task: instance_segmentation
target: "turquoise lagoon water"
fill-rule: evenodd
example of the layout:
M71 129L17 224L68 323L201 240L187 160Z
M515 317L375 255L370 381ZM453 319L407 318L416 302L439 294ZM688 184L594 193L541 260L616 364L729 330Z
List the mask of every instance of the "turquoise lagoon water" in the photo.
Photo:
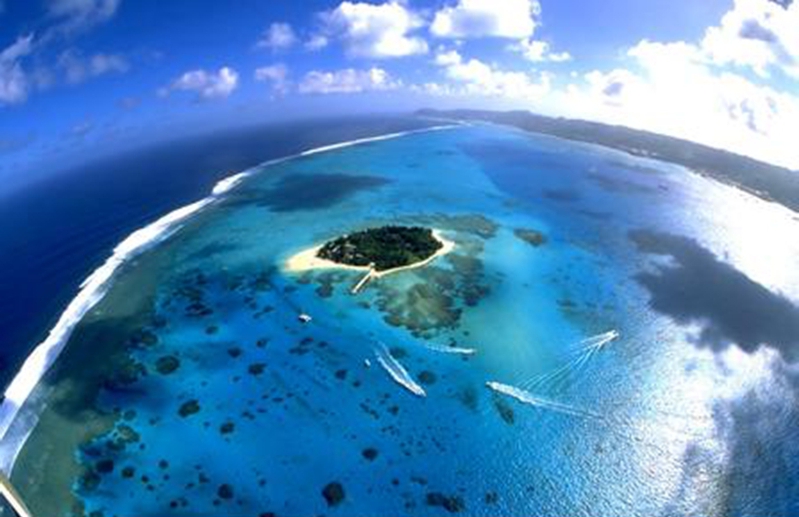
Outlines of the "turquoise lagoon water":
M87 316L70 341L59 366L42 383L33 397L51 401L21 454L14 474L23 486L58 487L75 499L62 511L116 515L538 515L787 515L799 513L799 448L792 349L799 334L794 323L799 286L795 214L677 167L604 149L491 126L464 126L353 146L265 166L183 225L170 239L124 267L104 300ZM456 243L454 252L421 269L381 278L355 296L348 292L360 275L346 271L287 272L283 264L292 254L343 233L388 222L432 226ZM382 368L377 355L385 349L427 396L416 396ZM65 498L31 490L33 508L65 504ZM546 240L538 246L524 240L519 230L541 231ZM92 433L60 433L56 425L87 426ZM100 391L79 389L86 375L100 381ZM310 324L298 321L300 312L312 315Z

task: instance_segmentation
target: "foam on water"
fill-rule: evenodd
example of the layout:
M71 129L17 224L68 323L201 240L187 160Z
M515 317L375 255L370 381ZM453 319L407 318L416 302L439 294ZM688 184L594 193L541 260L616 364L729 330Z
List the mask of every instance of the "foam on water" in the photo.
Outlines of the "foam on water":
M375 349L376 356L379 363L388 373L393 380L415 395L425 397L426 393L422 387L416 383L404 367L391 355L383 344L379 344Z
M229 191L237 185L251 173L248 171L238 173L234 174L219 181L212 189L212 194L216 196L221 196Z
M173 211L141 229L135 231L115 247L111 256L82 282L78 294L69 304L44 341L39 344L27 358L22 367L5 391L5 398L0 408L0 441L4 441L9 428L20 409L40 380L56 360L77 324L104 296L111 284L111 280L116 271L127 261L172 235L185 220L214 201L214 197L209 197ZM1 463L7 463L4 457Z
M443 130L457 127L461 124L447 124L445 125L435 126L427 128L386 134L373 137L367 137L350 141L323 146L301 152L296 156L308 156L361 144L382 141L392 139L417 133Z
M189 218L220 198L260 168L297 158L371 142L386 140L429 131L435 131L457 127L454 123L426 128L357 139L307 150L293 155L265 162L258 166L222 179L213 187L211 195L203 199L175 210L148 225L133 232L115 247L110 257L81 283L79 293L68 305L44 340L35 347L5 391L5 397L0 407L0 469L10 472L19 451L36 424L37 418L26 418L27 425L13 426L13 436L9 432L19 412L37 385L59 356L77 324L103 297L111 286L114 274L128 261L173 235ZM394 366L394 371L402 378L411 379L399 364L399 371ZM425 392L411 380L411 391L420 390L423 397Z
M472 355L478 351L474 348L456 347L445 346L433 343L429 343L425 342L424 345L427 349L437 352L442 353L452 354L467 355Z
M577 417L588 417L602 419L601 415L566 404L535 395L528 391L509 385L493 381L487 381L486 386L494 391L511 397L525 404L544 409L546 409Z
M619 337L620 333L615 329L583 339L578 343L582 346L572 352L570 360L558 368L549 372L532 378L521 384L526 388L536 388L544 385L555 387L568 378L578 374L582 371L592 357L609 343Z
M595 335L585 339L580 342L585 345L586 348L591 349L600 349L612 341L618 338L621 334L616 330L614 329L607 332Z

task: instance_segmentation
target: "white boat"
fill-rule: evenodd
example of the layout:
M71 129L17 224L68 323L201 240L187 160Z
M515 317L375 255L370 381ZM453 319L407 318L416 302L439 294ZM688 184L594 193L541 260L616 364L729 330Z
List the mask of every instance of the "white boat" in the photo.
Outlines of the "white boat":
M312 321L312 317L306 313L302 313L298 315L298 317L299 321L303 323L308 323Z

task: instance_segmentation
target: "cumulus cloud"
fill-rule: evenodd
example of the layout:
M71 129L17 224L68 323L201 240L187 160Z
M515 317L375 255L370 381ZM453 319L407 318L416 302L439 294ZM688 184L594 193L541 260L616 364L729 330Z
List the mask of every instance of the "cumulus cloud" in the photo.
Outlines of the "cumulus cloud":
M445 6L435 14L430 30L435 36L451 38L498 37L517 39L530 38L533 34L537 25L537 19L541 11L539 0L459 0L455 5Z
M306 74L300 84L298 89L300 93L328 94L333 93L357 93L371 91L381 91L395 89L401 86L400 82L392 78L390 74L381 68L374 67L367 70L360 70L351 68L333 71L311 71Z
M168 86L159 90L159 95L166 96L175 91L195 92L198 100L206 100L226 98L237 88L239 76L236 71L228 67L222 67L216 72L199 69L186 72L175 80Z
M85 58L73 50L62 52L54 62L50 61L49 56L45 51L60 37L68 37L111 19L118 10L121 0L52 0L46 3L44 26L35 40L33 35L21 36L7 48L0 50L0 106L25 102L32 91L44 89L59 81L59 72L63 72L68 83L78 83L87 78L111 72L122 72L128 69L128 63L118 55L98 53ZM30 60L35 52L34 66L29 65L23 61ZM5 4L0 0L0 9Z
M426 42L423 38L410 34L424 24L421 18L403 3L394 0L380 4L343 2L333 10L322 14L323 30L323 37L340 39L344 43L347 54L352 57L385 58L392 58L426 53L429 49ZM326 40L316 40L321 42Z
M438 53L435 59L435 63L443 68L445 75L454 84L448 85L442 85L435 83L424 84L424 91L434 94L488 96L497 96L518 99L538 99L545 95L550 90L551 76L545 73L539 75L537 80L529 73L518 71L507 71L474 58L466 60L455 50Z
M256 44L256 48L265 48L274 51L279 51L291 48L297 42L297 38L290 24L284 23L272 23L269 28L265 30L261 37Z
M780 92L769 86L758 84L741 75L722 69L707 61L700 47L684 42L661 43L644 40L627 52L633 66L607 71L596 71L586 74L584 83L571 86L559 105L567 115L604 121L652 131L687 139L751 156L758 159L799 169L799 151L793 143L799 131L799 98L795 94Z
M312 51L316 51L320 50L325 47L329 44L329 38L321 34L315 34L308 39L305 43L304 46L307 50Z
M33 36L29 35L25 37L20 37L12 44L0 52L0 105L14 104L23 102L28 97L29 87L29 79L26 73L22 67L21 60L32 52L33 48Z
M564 51L560 52L552 52L549 43L540 40L530 39L525 39L511 46L510 50L518 52L526 59L534 63L547 62L564 62L569 61L573 58L569 53Z
M270 83L273 91L277 93L286 93L289 85L288 80L289 71L285 64L279 63L273 65L257 68L254 73L254 79L259 82Z
M733 9L725 14L719 25L708 29L701 43L702 50L714 63L722 65L731 64L750 67L761 76L767 76L770 68L776 67L799 79L799 2L788 3L784 6L770 0L736 0Z
M119 55L99 53L85 57L78 51L73 48L62 53L58 60L58 65L64 73L68 83L73 84L78 84L88 79L110 73L125 73L129 68L127 61Z

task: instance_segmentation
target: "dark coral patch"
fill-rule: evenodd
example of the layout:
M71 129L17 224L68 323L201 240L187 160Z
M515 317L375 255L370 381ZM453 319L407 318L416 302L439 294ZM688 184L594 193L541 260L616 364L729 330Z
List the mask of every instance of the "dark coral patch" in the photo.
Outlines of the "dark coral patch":
M426 385L430 385L434 384L437 380L437 375L433 372L428 370L424 370L418 374L418 379L420 383Z
M362 452L362 456L369 461L373 461L377 458L378 454L378 450L376 448L372 447L367 447L369 448L365 448Z
M333 507L338 505L345 499L345 492L341 483L337 482L331 482L324 487L321 494L329 506Z
M462 511L466 508L462 498L456 495L449 495L449 496L439 492L429 492L426 497L426 504L429 506L440 507L450 513L457 513Z
M234 495L234 490L231 485L226 483L219 486L217 492L217 494L220 499L227 500L232 499Z
M387 179L373 176L338 174L294 174L282 177L271 189L259 193L259 204L268 208L275 212L286 212L302 210L319 210L331 207L346 200L360 192L378 188L389 182Z
M163 375L167 375L172 373L176 371L180 366L180 362L178 358L172 355L167 355L159 358L156 362L156 371Z
M514 235L521 240L535 247L538 247L546 243L547 239L545 235L541 232L536 230L519 228L514 230Z
M495 406L502 420L511 425L515 423L515 414L513 410L505 401L500 399L495 399Z
M265 363L251 363L248 368L248 372L252 375L257 376L263 373L265 369L266 365Z
M200 411L200 407L199 403L196 399L192 399L183 403L180 407L178 411L179 415L184 418L195 414Z

